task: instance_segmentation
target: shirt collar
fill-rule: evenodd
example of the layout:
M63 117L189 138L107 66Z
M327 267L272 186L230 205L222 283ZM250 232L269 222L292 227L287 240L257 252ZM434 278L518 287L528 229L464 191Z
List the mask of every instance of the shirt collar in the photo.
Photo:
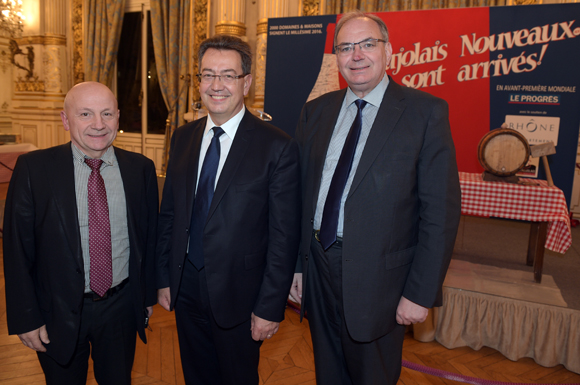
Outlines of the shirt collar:
M110 166L114 165L115 158L113 146L110 146L100 159L106 164ZM87 158L92 159L87 156L71 141L71 145L73 154L73 158L80 163L84 163L84 159Z
M220 126L224 131L227 136L233 140L237 131L237 129L244 115L246 109L244 104L243 107L238 113L225 123ZM209 131L217 125L212 121L210 113L209 115L208 113L207 118L206 126L204 132L204 137L208 135L213 135L213 133L210 134Z
M383 78L379 84L370 92L366 96L362 98L364 100L368 103L378 108L382 101L385 92L390 82L389 77L385 74ZM359 98L349 87L345 98L346 106L350 106L355 101Z

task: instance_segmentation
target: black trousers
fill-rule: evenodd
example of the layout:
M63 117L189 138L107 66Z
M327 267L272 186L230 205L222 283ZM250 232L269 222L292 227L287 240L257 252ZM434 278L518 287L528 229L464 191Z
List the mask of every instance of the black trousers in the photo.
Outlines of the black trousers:
M186 384L191 385L257 385L259 381L258 371L260 342L254 341L251 336L251 320L229 329L220 328L216 323L211 310L205 273L205 269L199 271L186 259L182 280L175 306L176 323L177 327L182 365Z
M311 247L311 260L308 266L307 287L305 302L312 337L317 385L396 385L401 372L402 354L405 326L399 325L388 334L370 342L359 342L352 339L345 324L343 302L343 291L342 278L342 248L335 244L325 252L319 242L313 236Z
M66 365L61 365L44 353L37 353L40 363L45 375L47 385L86 385L89 355L92 357L95 378L98 384L105 385L126 385L131 384L131 371L134 359L136 343L136 331L134 309L131 299L129 284L126 284L121 290L109 298L98 301L92 301L92 299L84 299L81 317L80 331L75 352L71 361Z

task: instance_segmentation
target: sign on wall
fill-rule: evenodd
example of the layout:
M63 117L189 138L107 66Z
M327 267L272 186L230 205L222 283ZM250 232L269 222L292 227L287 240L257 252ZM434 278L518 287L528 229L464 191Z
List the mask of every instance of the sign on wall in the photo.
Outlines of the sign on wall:
M532 6L490 7L376 13L387 23L394 54L387 72L398 83L423 90L446 100L450 107L450 120L460 172L482 172L477 157L477 145L485 133L507 122L520 131L533 130L533 121L537 126L531 134L534 144L551 137L557 146L557 153L548 157L555 185L562 189L570 202L575 167L580 117L580 23L574 16L580 14L580 4L552 4ZM339 15L269 19L265 98L265 111L272 115L274 124L293 135L303 106L306 101L327 92L348 86L338 72L333 52L333 35ZM545 177L541 167L539 177Z

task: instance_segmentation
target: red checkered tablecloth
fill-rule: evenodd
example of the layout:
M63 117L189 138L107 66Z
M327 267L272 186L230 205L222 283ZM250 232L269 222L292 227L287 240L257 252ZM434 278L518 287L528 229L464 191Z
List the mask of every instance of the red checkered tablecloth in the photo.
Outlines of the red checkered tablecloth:
M459 174L462 196L462 214L466 215L503 218L539 222L548 222L548 232L545 247L550 250L564 254L572 244L570 221L568 210L563 192L558 187L548 187L546 181L533 179L520 178L540 185L528 185L499 182L491 182L483 181L481 174L460 172Z

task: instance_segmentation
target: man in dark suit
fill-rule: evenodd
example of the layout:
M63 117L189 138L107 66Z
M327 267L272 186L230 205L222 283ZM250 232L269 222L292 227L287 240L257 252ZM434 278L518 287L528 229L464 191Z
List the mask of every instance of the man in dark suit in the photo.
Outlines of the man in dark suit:
M377 16L355 12L344 16L336 25L335 46L338 68L350 87L318 97L305 105L295 136L301 148L303 195L303 208L300 259L290 294L307 312L313 339L317 383L325 385L352 384L396 384L401 370L401 357L405 326L425 320L430 307L442 305L442 285L452 252L460 214L460 192L454 147L449 127L447 102L423 92L399 86L384 73L393 53L386 26Z
M145 312L149 316L156 301L154 282L154 251L156 244L158 193L154 163L144 156L112 147L117 132L119 113L115 97L107 87L99 83L87 82L76 85L68 92L61 115L65 130L70 131L71 143L29 153L19 157L8 189L4 221L4 268L8 330L10 334L18 334L24 345L36 351L48 384L86 384L89 354L93 358L95 379L101 384L130 384L137 332L145 343Z
M177 129L172 136L168 167L160 212L158 250L158 302L167 310L175 309L182 364L186 384L258 384L259 349L263 340L274 336L283 317L297 256L300 227L300 198L298 149L296 143L281 130L254 117L243 105L251 84L251 52L248 44L233 36L218 35L202 42L198 53L199 63L200 95L209 115Z

